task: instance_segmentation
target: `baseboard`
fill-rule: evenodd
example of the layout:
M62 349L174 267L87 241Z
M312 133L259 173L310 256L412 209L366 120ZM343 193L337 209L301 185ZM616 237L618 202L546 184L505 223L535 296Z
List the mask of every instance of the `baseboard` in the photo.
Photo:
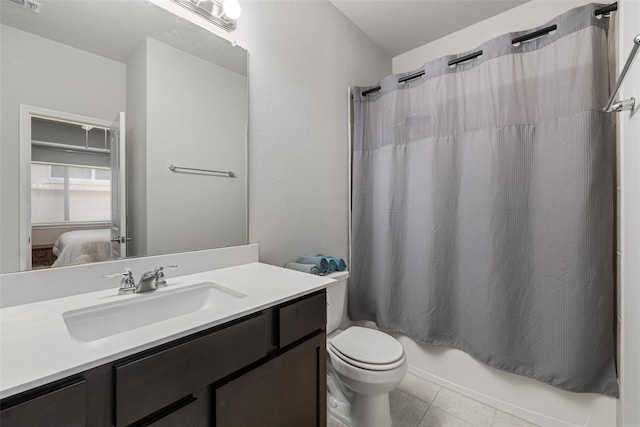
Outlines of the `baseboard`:
M408 371L414 375L442 386L497 409L541 426L558 427L583 427L542 414L501 400L456 384L410 365Z

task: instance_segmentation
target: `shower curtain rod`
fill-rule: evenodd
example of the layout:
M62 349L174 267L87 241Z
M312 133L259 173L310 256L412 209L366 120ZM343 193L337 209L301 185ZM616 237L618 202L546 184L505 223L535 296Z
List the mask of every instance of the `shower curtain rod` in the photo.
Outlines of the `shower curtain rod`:
M448 62L448 66L452 67L452 66L475 59L483 54L483 50L479 50L479 51L474 52L452 60Z
M398 80L399 83L405 82L413 79L418 78L425 74L425 71L423 70L416 73L403 77L399 79Z
M552 25L525 35L517 37L511 40L512 45L531 40L537 38L557 29L557 25ZM482 55L482 50L480 50L452 60L447 63L451 66L474 59ZM618 4L615 2L605 6L594 10L594 16L605 16L618 9ZM401 83L421 77L426 73L423 70L398 79L398 83ZM379 85L361 92L361 96L366 96L381 90L381 86Z
M613 3L609 4L610 5L595 10L594 13L595 16L604 15L606 15L610 13L610 12L617 11L618 7L617 1Z

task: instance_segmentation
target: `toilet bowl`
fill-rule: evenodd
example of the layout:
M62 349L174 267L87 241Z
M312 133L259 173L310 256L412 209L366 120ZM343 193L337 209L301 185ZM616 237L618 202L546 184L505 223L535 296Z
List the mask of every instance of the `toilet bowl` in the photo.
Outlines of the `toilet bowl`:
M391 427L391 421L388 394L400 383L407 371L407 362L403 348L395 338L378 330L355 326L342 330L337 329L337 319L342 318L346 296L346 276L335 277L338 282L328 286L327 299L328 308L327 341L327 404L330 415L351 427Z
M391 427L391 422L388 393L394 389L405 376L407 369L407 361L403 350L399 342L392 337L382 332L372 329L353 326L340 333L328 340L327 349L331 367L330 371L350 393L344 396L343 404L349 404L349 412L346 418L344 413L338 414L337 418L353 427ZM329 409L331 414L331 402L329 402Z

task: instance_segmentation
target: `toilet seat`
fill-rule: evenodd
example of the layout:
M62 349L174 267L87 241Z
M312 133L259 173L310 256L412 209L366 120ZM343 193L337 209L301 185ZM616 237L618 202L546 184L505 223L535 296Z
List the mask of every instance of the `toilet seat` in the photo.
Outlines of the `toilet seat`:
M374 371L387 371L400 367L405 361L405 357L403 349L399 342L394 338L387 334L376 330L354 326L349 328L332 339L328 346L329 351L347 364L367 370Z

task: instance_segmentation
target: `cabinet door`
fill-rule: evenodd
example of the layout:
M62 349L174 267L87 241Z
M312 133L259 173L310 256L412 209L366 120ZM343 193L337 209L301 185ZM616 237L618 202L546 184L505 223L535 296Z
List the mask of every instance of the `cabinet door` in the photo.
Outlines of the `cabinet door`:
M288 351L228 383L215 390L216 415L216 427L247 427L326 426L326 334L321 332Z
M140 420L201 388L213 383L266 356L266 321L264 315L260 314L200 337L144 356L115 366L115 378L116 426L123 427Z
M0 426L5 427L48 427L55 425L69 427L80 427L86 425L86 417L85 382L82 378L68 384L62 385L52 390L45 391L41 394L17 404L6 408L2 408L0 414Z

